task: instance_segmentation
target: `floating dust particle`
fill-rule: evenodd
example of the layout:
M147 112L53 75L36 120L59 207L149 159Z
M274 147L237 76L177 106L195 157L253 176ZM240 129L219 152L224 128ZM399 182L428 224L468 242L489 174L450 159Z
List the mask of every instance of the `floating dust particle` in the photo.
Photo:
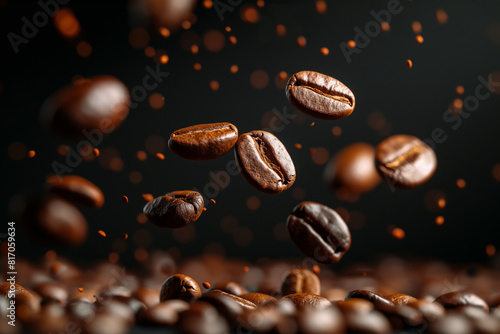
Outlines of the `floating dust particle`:
M106 233L104 231L100 230L99 229L98 234L102 237L106 237Z
M126 196L122 196L121 199L123 203L128 203L129 201L128 197Z
M149 202L154 199L153 195L148 193L144 194L142 194L142 197L145 202Z
M198 45L194 45L196 44L192 45L190 49L192 54L198 54L199 50L199 49Z
M436 225L440 225L439 226L443 225L445 220L443 216L437 216L435 219L435 220Z
M216 203L215 199L210 199L210 203L212 204L216 204Z
M302 145L298 143L295 143L294 147L297 149L301 149L302 147Z
M95 157L99 157L100 153L99 149L97 148L93 148L93 153Z
M390 30L390 24L387 22L385 21L381 23L381 27L382 31L387 32L391 31Z
M81 294L84 290L83 288L78 288L78 290Z
M439 198L437 202L439 208L441 209L445 208L446 204L446 199L442 198Z
M29 150L27 153L28 158L32 158L35 157L36 153L34 150Z
M210 283L209 283L205 281L205 282L202 283L202 286L206 289L210 289L211 287Z
M391 233L393 237L399 240L403 239L405 237L405 233L403 229L397 227L393 229Z
M413 65L412 60L408 59L406 60L406 64L408 68L412 68Z
M329 49L325 47L322 47L320 50L321 54L325 56L327 56L329 53Z
M280 24L276 26L276 34L280 37L284 37L286 34L286 27L283 25Z
M165 64L168 63L169 59L168 55L165 55L165 54L160 57L160 62L161 64Z
M140 150L136 152L136 158L140 161L145 161L147 157L147 153L144 151Z
M203 212L207 211L207 208L205 206L203 209Z
M485 250L486 254L490 257L493 257L496 253L496 247L493 245L490 244L486 246Z
M226 32L231 32L232 30L230 26L226 26L225 29Z
M419 21L415 21L413 22L412 23L412 29L415 34L420 34L422 31L422 27L420 22Z
M315 124L315 122L311 122L310 126L313 127Z
M126 240L128 239L128 234L126 233L125 232L122 236L123 239Z
M160 35L165 38L166 38L170 37L171 33L169 29L164 27L160 27L159 30Z
M323 0L317 0L315 6L316 6L316 10L319 14L323 14L325 13L327 9L327 5L325 1Z
M76 50L79 56L83 58L86 58L90 56L92 52L92 45L85 41L82 41L78 43L76 47Z
M299 36L297 39L297 45L300 47L305 47L307 44L306 38L303 36Z
M230 72L234 74L238 72L239 68L237 65L232 65L230 68Z
M424 38L420 35L417 35L415 38L415 40L418 42L416 43L422 44L424 42Z
M331 131L333 135L337 137L341 135L342 131L341 127L339 126L334 126Z
M250 269L249 266L244 266L243 269L244 272L249 272Z
M319 274L321 271L320 267L318 265L314 265L312 268L313 272L317 275L319 275Z
M466 181L464 179L460 178L461 179L457 179L456 184L456 186L460 189L464 189L466 186Z
M456 92L459 96L460 95L464 94L464 87L461 85L460 85L456 87Z
M165 158L164 154L160 153L157 153L156 156L159 160L164 160Z
M218 81L214 80L212 80L211 82L210 80L209 86L212 91L218 91L220 87L220 85Z
M194 64L193 65L193 69L197 71L200 71L202 67L200 63L196 63Z
M448 22L448 17L447 13L443 10L442 9L438 9L436 12L436 19L439 24L444 24Z
M259 198L255 196L251 196L247 198L246 204L247 208L252 211L255 211L259 209L261 205L261 202Z
M211 0L204 0L202 4L204 5L202 6L206 9L209 9L213 7L213 1Z
M232 45L236 45L237 43L237 38L234 36L229 36L229 41Z
M156 52L154 48L150 46L149 46L144 49L144 51L145 55L150 58L153 58L155 56Z
M356 42L354 40L350 40L347 42L347 46L350 48L355 48L356 46Z
M278 75L280 80L285 81L288 77L288 75L286 71L280 71Z

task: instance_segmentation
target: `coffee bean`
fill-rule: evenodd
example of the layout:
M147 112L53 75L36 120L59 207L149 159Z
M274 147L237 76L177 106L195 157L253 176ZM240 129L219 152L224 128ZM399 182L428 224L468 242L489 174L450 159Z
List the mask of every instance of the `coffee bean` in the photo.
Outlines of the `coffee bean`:
M365 290L353 290L346 295L345 299L346 301L352 298L358 298L367 300L373 303L375 307L379 310L392 309L395 305L390 301L382 296L371 291Z
M122 123L127 116L130 104L130 98L128 90L124 84L119 80L110 76L98 76L92 78L79 80L79 81L58 91L46 100L41 110L41 119L43 124L51 130L62 135L87 138L93 142L101 142L103 135L109 133Z
M331 306L331 302L325 298L315 294L307 293L296 293L294 294L287 295L281 298L284 299L291 300L299 311L303 310L307 308L320 309L325 308Z
M147 287L140 287L133 293L133 297L137 299L143 303L149 308L157 304L158 304L158 296L159 292L157 290Z
M223 123L201 124L180 129L173 132L170 137L168 144L170 149L180 157L191 160L209 160L217 158L227 153L236 143L238 139L238 130L232 123Z
M300 333L313 334L327 333L334 334L341 334L345 333L345 325L343 316L337 308L333 305L319 310L313 310L307 309L300 313L298 319Z
M160 301L162 302L171 299L178 299L190 302L197 298L201 296L201 291L199 285L193 279L186 275L176 274L166 279L162 286L160 293Z
M445 308L441 304L424 300L418 300L413 302L409 302L407 305L416 309L420 311L423 315L425 320L429 322L435 321L437 319L445 315Z
M436 321L431 323L429 327L431 334L470 334L474 333L474 327L471 321L466 316L457 314L450 314L436 320Z
M236 144L235 155L238 167L240 172L248 183L257 189L265 193L277 194L286 190L292 186L295 180L296 176L295 168L292 160L284 145L271 133L264 131L254 131L240 135Z
M430 179L436 170L437 164L437 159L435 154L431 147L414 136L408 135L393 135L380 143L376 149L376 166L377 170L384 180L391 186L401 188L412 188L421 185Z
M286 92L287 97L292 105L301 111L313 117L329 120L336 120L344 118L348 116L353 112L355 105L355 97L349 88L335 78L317 72L309 71L301 71L291 76L287 83Z
M319 295L320 293L321 287L319 279L316 274L306 269L294 269L288 274L283 283L281 289L282 295L287 295L297 293L309 293Z
M215 284L213 289L221 290L222 291L238 296L247 293L247 290L241 286L237 283L232 281L223 281L216 284Z
M157 304L150 308L144 310L138 314L138 322L141 324L163 326L172 326L176 324L179 318L178 312L173 308L166 302L162 302Z
M452 308L456 308L460 306L472 306L480 308L487 313L489 312L489 308L486 302L482 299L476 295L471 293L465 292L455 291L457 292L450 292L442 295L436 298L435 302L436 302L442 305L447 309Z
M302 202L295 207L289 216L287 222L287 226L291 239L295 244L306 256L311 257L322 263L331 264L339 261L351 246L351 236L348 227L340 216L332 209L324 205L313 202Z
M182 333L189 334L229 334L229 328L225 319L219 315L216 309L209 303L201 301L197 301L192 304L188 310L180 314L179 327Z
M42 302L55 301L65 305L68 299L68 293L66 289L62 283L56 282L43 282L34 286L33 290L39 294L42 299Z
M274 297L270 295L262 293L258 293L257 292L253 293L247 293L240 295L240 297L249 301L253 303L259 307L264 305L276 303L277 299Z
M364 299L358 298L350 298L350 299L343 301L345 300L340 300L333 303L334 304L344 313L353 312L369 312L373 310L374 310L374 304L369 301Z
M360 142L349 145L337 153L332 158L325 168L324 175L325 182L333 189L347 191L356 195L369 191L376 187L380 181L380 177L375 168L374 160L375 158L375 148L369 144Z
M218 311L228 322L231 327L235 327L239 324L240 318L244 313L253 310L257 308L255 304L250 301L228 293L224 292L220 290L214 290L204 294L201 298L197 300L207 302L213 305Z
M164 228L179 228L190 224L197 220L203 211L204 203L202 195L195 191L175 191L154 199L145 205L143 211L150 222L159 227Z
M388 295L384 297L395 305L406 305L410 303L417 302L418 302L417 299L411 296L403 294L391 294L393 295Z
M344 319L346 323L347 332L350 333L378 334L384 334L391 333L391 324L382 313L376 310L373 310L368 312L361 312L357 311L345 313L344 315Z
M66 175L61 177L57 176L50 176L47 180L49 191L62 197L69 201L73 202L75 204L79 204L99 208L104 204L104 196L101 190L93 183L82 177L74 175Z
M52 196L42 199L36 206L36 208L33 212L33 222L38 233L37 238L43 236L50 241L63 245L70 246L79 246L86 240L88 229L87 221L80 211L72 204L61 198Z
M101 312L96 314L82 324L84 325L83 333L90 334L122 334L128 332L128 324L120 316L106 312Z

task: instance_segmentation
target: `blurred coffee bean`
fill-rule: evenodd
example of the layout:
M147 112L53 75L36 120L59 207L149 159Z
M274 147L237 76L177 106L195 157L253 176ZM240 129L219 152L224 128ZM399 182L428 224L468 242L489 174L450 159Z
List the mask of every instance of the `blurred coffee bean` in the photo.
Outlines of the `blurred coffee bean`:
M435 321L437 319L444 316L446 312L444 307L441 304L424 300L416 300L418 301L408 303L407 305L414 308L418 310L422 313L425 320L429 322Z
M287 299L292 301L297 309L297 310L301 311L307 308L320 309L325 308L331 305L330 301L325 298L315 294L307 293L297 293L293 294L287 295L281 298Z
M199 285L193 279L188 276L180 274L176 274L166 279L162 286L160 293L160 301L165 301L171 299L178 299L190 302L201 296L201 291Z
M403 294L391 294L393 295L388 295L384 297L395 305L406 305L410 303L417 302L417 299L411 296Z
M232 123L222 123L202 124L184 128L177 130L172 133L168 142L169 148L180 157L191 160L211 160L219 157L227 153L236 143L238 139L238 130Z
M179 327L182 333L189 334L229 334L229 327L225 319L221 317L215 308L209 303L201 301L196 301L195 303L191 304L188 310L180 314Z
M483 309L487 313L489 312L489 308L486 302L482 299L476 295L471 293L457 291L455 292L450 292L442 295L436 298L435 302L439 303L446 308L456 308L460 306L472 306L477 307Z
M207 302L213 305L217 309L220 314L224 316L231 326L235 326L238 322L238 317L241 316L244 312L255 309L257 306L253 303L247 300L237 296L224 292L220 290L214 290L204 294L199 300Z
M213 286L212 290L219 290L238 296L247 293L247 290L241 286L237 283L232 281L222 281L217 283Z
M68 293L65 287L62 283L56 282L44 282L38 284L33 287L33 290L37 292L40 296L42 298L42 302L47 302L54 301L58 302L62 304L66 304L68 297Z
M240 297L249 301L253 303L259 307L264 305L276 303L277 299L274 297L270 295L262 293L258 293L257 292L253 293L247 293L240 295Z
M331 158L330 162L326 165L324 173L324 180L332 189L342 189L350 192L354 194L360 194L371 190L378 185L380 181L380 177L376 170L374 161L375 157L375 148L369 144L360 142L349 145L337 153Z
M45 101L42 107L40 117L43 124L52 131L67 136L86 138L96 146L100 144L104 135L111 132L122 123L127 116L130 104L130 97L127 87L119 80L111 76L99 76L87 79L82 79L71 85L60 89Z
M138 323L146 325L165 326L172 326L176 324L179 318L178 312L166 302L162 302L157 304L150 308L145 309L138 314Z
M113 314L107 313L98 313L92 318L87 322L84 323L83 333L88 334L123 334L128 332L129 327L122 317Z
M287 275L282 285L281 291L283 295L287 295L297 293L309 293L319 295L321 290L320 282L318 276L312 272L306 269L294 269Z
M187 17L194 8L196 4L197 0L133 0L130 4L130 12L132 16L132 20L139 25L149 25L157 29L162 29L176 30L180 28L181 24Z
M437 159L435 154L431 147L416 137L409 135L393 135L380 143L376 149L376 168L386 183L392 187L405 188L414 188L424 183L430 179L436 170L437 164Z
M389 322L383 314L375 310L373 310L368 312L364 311L358 311L348 312L344 314L344 318L346 326L348 333L378 334L384 334L391 333L392 330Z
M474 333L474 328L470 320L466 316L457 314L450 314L440 318L430 324L429 329L430 334L470 334Z
M298 315L298 322L301 333L314 334L322 334L326 333L333 334L338 334L345 333L345 326L344 319L341 312L334 306L330 306L325 308L317 310L306 309Z
M358 298L367 300L374 304L375 308L379 309L390 309L394 307L395 306L392 302L380 295L370 291L366 290L355 290L348 293L345 298L346 301L352 298Z
M159 291L156 290L151 288L145 287L140 287L133 293L133 297L137 299L146 305L147 309L159 303Z
M143 211L149 221L158 227L167 228L180 228L190 224L197 220L200 216L204 207L204 202L203 197L199 192L187 190L189 191L175 191L154 199L146 204Z
M75 204L79 204L99 208L104 204L104 196L100 188L85 178L75 175L67 175L63 176L50 176L47 180L49 191Z
M287 220L287 227L291 238L294 243L305 255L325 264L331 264L339 261L349 249L351 244L351 236L348 227L340 216L332 209L324 205L313 202L302 202L295 207Z

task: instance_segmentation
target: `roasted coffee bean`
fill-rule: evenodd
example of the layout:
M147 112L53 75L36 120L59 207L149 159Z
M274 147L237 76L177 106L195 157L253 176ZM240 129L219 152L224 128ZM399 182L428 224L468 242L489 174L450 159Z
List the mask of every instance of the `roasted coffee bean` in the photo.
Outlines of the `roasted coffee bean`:
M140 301L149 308L157 304L159 300L158 299L159 291L156 290L148 287L140 287L133 293L133 297Z
M273 304L268 304L264 307L259 307L255 309L245 312L241 315L240 328L247 330L244 332L250 333L254 332L259 333L268 333L272 331L276 327L278 323L283 317L280 313L277 307Z
M378 185L380 181L380 177L375 167L374 161L375 157L375 148L369 144L360 142L349 145L334 155L325 168L324 175L324 180L332 189L346 191L350 192L355 196L371 190Z
M197 301L192 304L188 310L180 314L179 327L182 333L189 334L229 334L229 327L225 319L221 317L215 308L209 303L201 301Z
M203 296L200 300L210 301L211 300L220 300L224 301L229 300L240 306L243 310L248 310L256 308L256 305L250 301L246 299L237 296L220 290L215 290L208 292L203 295ZM219 304L217 301L215 304Z
M84 325L83 333L88 334L120 334L127 333L129 325L123 320L120 316L106 312L102 312L96 314L82 324Z
M124 84L119 80L110 76L98 76L92 78L80 80L73 84L60 90L47 99L41 109L41 120L43 124L51 130L62 135L88 138L93 141L101 141L104 134L108 134L121 124L128 114L130 103L130 98L128 90Z
M380 312L376 310L373 310L368 312L362 311L358 311L348 312L344 314L344 319L346 324L347 332L350 333L377 334L384 334L391 333L391 324L384 315Z
M66 175L64 176L52 176L47 179L47 182L50 192L54 193L71 202L97 208L101 207L104 203L104 196L101 190L93 183L82 177L74 175Z
M291 300L299 311L303 310L307 308L313 308L319 309L327 307L331 305L330 301L323 297L315 294L307 293L297 293L293 294L287 295L281 298Z
M486 302L475 294L464 292L457 291L455 292L450 292L442 295L436 298L435 302L439 303L446 308L456 308L460 306L472 306L477 307L483 309L487 313L489 312L489 308Z
M289 216L287 222L287 227L291 238L294 243L306 256L311 257L322 263L331 264L339 261L351 246L351 236L348 227L340 216L332 209L324 205L313 202L302 202L295 207Z
M423 315L425 320L429 322L435 321L437 319L445 315L446 312L444 307L441 304L424 300L416 300L418 301L408 303L407 305L416 309L420 311Z
M203 211L204 203L203 196L199 193L195 191L188 191L175 191L154 199L145 205L143 211L150 222L159 227L164 228L180 228L190 224L197 220Z
M222 281L214 285L213 290L219 290L238 296L247 293L247 290L237 283L232 281Z
M176 324L179 318L178 312L166 302L162 302L150 308L146 309L142 311L138 314L138 322L141 324L163 326L172 326Z
M373 303L375 307L379 310L383 310L390 309L394 308L395 305L390 301L382 296L371 291L365 290L353 290L346 295L345 299L346 301L352 298L358 298L367 300Z
M306 309L299 314L298 321L300 333L315 334L321 334L325 333L334 334L340 334L345 333L345 326L344 319L341 312L334 306L330 306L319 310Z
M40 303L34 295L29 291L20 285L15 283L11 285L11 282L0 283L0 296L8 297L10 300L14 300L15 302L17 314L19 316L23 319L27 319L33 314L40 310ZM18 314L21 310L22 314Z
M341 300L337 301L332 304L334 304L343 312L345 313L350 312L369 312L373 310L374 308L374 304L369 301L365 299L355 298L351 298L345 301Z
M380 143L376 149L376 166L377 170L382 177L391 187L406 188L413 188L422 184L429 180L435 172L437 165L437 159L435 154L431 147L416 137L409 135L393 135Z
M98 313L105 314L109 314L117 317L121 319L127 326L131 326L135 324L136 317L133 310L126 304L122 302L115 299L110 299L102 300L98 299L96 303L96 309Z
M65 287L62 283L56 282L43 282L34 286L33 290L39 294L42 299L42 302L47 302L54 301L58 302L62 304L66 304L68 297L68 293Z
M384 297L395 305L406 305L410 303L417 302L417 299L411 296L403 294L391 294L393 295L388 295Z
M316 274L306 269L294 269L288 274L283 283L281 289L282 295L287 295L297 293L309 293L319 295L320 293L321 287L319 279Z
M424 318L421 312L414 308L404 305L396 306L392 308L384 308L380 310L388 319L392 326L393 330L399 331L405 329L411 328L415 328L422 325Z
M457 314L450 314L436 320L436 321L431 323L429 327L429 332L432 334L470 334L474 333L474 327L472 323L466 316Z
M73 204L61 198L52 196L42 199L36 206L36 208L33 212L33 222L38 238L43 236L48 240L58 244L69 246L79 246L86 240L88 229L87 221L80 211Z
M201 296L201 291L199 285L193 279L186 275L176 274L166 279L162 286L160 293L160 301L162 302L171 299L179 299L185 301L190 302L197 298Z
M220 290L214 290L205 294L197 300L207 302L213 305L218 311L228 322L231 327L235 327L239 325L240 317L246 312L256 309L257 307L255 304L247 300L231 294L224 292Z
M253 131L241 135L236 144L235 155L238 167L240 172L248 183L257 189L265 193L277 194L286 190L292 186L296 177L296 171L292 160L284 145L271 133L264 131Z
M209 160L217 158L227 153L236 143L238 139L238 130L232 123L223 123L201 124L180 129L173 132L170 137L168 144L170 149L180 157L191 160Z
M276 298L270 295L262 293L256 293L247 293L240 295L240 297L249 301L253 303L258 307L269 304L273 304L277 302Z
M336 120L344 118L348 116L353 112L355 105L355 97L349 88L336 79L320 73L311 71L301 71L291 76L286 87L286 94L288 99L292 105L301 111L311 116L322 119L331 120Z

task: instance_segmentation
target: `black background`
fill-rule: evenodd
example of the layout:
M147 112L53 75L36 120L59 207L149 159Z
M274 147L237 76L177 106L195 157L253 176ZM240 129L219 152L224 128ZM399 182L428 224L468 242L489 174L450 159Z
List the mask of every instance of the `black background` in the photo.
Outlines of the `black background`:
M465 86L465 97L474 93L478 79L500 69L500 46L499 41L500 3L496 1L450 1L401 1L404 10L390 19L391 31L380 33L348 64L338 45L355 37L354 27L362 28L373 19L369 11L386 9L387 1L328 1L327 13L318 15L313 1L266 1L264 8L258 8L260 19L256 24L243 22L240 13L242 5L225 14L222 23L214 8L206 10L199 2L195 10L198 20L190 30L202 36L209 29L220 30L227 38L222 52L211 53L201 45L197 56L180 47L181 30L166 39L152 33L150 46L167 51L169 62L161 67L171 75L155 90L165 97L165 107L154 111L145 100L132 111L119 129L107 136L99 148L115 147L124 161L124 169L118 173L102 168L97 161L81 163L73 172L91 180L103 189L107 201L100 210L82 209L89 222L89 237L84 246L73 250L61 249L47 243L33 244L18 228L17 255L38 259L50 248L74 260L92 260L106 258L113 249L113 241L128 233L127 248L120 256L120 263L136 265L133 255L135 248L172 250L183 257L197 255L208 249L225 249L226 256L255 260L261 257L277 258L302 256L289 239L275 240L274 225L283 224L292 208L299 202L291 196L295 186L304 188L308 200L363 213L365 222L361 229L352 229L353 244L341 264L371 260L376 254L387 253L417 257L434 257L452 262L491 261L484 252L487 244L498 246L500 185L492 176L492 167L500 161L499 143L500 95L492 95L455 131L441 117L456 96L455 86ZM83 58L76 53L74 43L62 39L52 24L48 24L15 55L6 37L8 32L20 33L23 15L29 18L40 9L35 2L3 1L0 11L1 37L0 108L2 115L2 177L3 231L13 217L8 208L11 196L26 191L40 191L53 161L65 162L57 153L57 146L62 143L75 147L77 142L58 138L42 129L37 118L41 105L50 94L69 83L76 74L86 77L102 74L114 75L125 83L129 89L141 84L147 65L155 67L157 63L129 45L128 36L132 26L126 2L92 2L75 0L68 4L80 22L85 38L93 47L91 57ZM140 194L151 193L156 196L172 190L203 188L209 181L209 172L223 169L233 157L232 152L214 161L194 162L181 159L165 148L165 161L158 160L151 154L145 162L135 160L135 152L144 148L146 137L155 134L167 140L172 131L189 125L221 121L233 122L241 133L262 128L261 115L273 109L297 113L273 81L280 70L291 74L307 68L336 77L350 87L356 97L356 109L352 115L341 121L325 121L306 117L302 125L292 122L276 134L288 148L297 168L297 180L291 189L279 195L263 195L246 183L240 175L231 177L230 184L194 225L196 231L194 239L186 245L176 241L170 230L162 230L148 223L141 225L135 221L144 204ZM312 163L308 148L325 146L331 155L352 142L364 141L376 145L386 137L369 126L367 118L374 111L382 113L392 126L391 134L407 133L426 140L435 128L442 128L449 139L437 145L438 169L430 181L416 189L394 192L383 183L354 203L342 202L325 186L322 177L324 167ZM239 227L247 227L253 235L252 243L244 247L235 243L233 235L221 230L221 219L228 215L237 217ZM8 144L18 140L37 152L36 158L13 161L7 155ZM431 189L446 193L447 207L437 212L428 211L423 199ZM267 88L259 90L250 85L250 74L257 69L266 71L270 78ZM422 23L425 43L417 44L410 24L417 19ZM395 240L387 230L390 225L401 227L407 234L403 240ZM257 196L261 201L260 209L252 212L245 206L248 196ZM436 11L440 7L447 12L449 19L445 25L436 22ZM135 169L143 174L142 183L130 184L129 173ZM228 43L225 26L230 26L239 42L234 46ZM274 30L278 23L286 26L288 35L279 38ZM297 47L296 38L300 35L307 37L307 47ZM214 93L209 87L210 80L218 80L221 88ZM455 184L458 177L467 180L466 189L458 189ZM342 127L342 134L337 138L330 133L333 125ZM437 226L433 221L438 214L445 217L445 225ZM191 66L198 61L204 67L197 73ZM328 47L331 53L324 57L320 52L320 47ZM230 74L231 64L239 65L238 73ZM413 59L413 69L406 68L407 58ZM131 200L127 205L120 201L124 194ZM97 235L99 229L106 231L106 239ZM302 151L293 147L294 143L302 143ZM145 242L151 234L152 244Z

